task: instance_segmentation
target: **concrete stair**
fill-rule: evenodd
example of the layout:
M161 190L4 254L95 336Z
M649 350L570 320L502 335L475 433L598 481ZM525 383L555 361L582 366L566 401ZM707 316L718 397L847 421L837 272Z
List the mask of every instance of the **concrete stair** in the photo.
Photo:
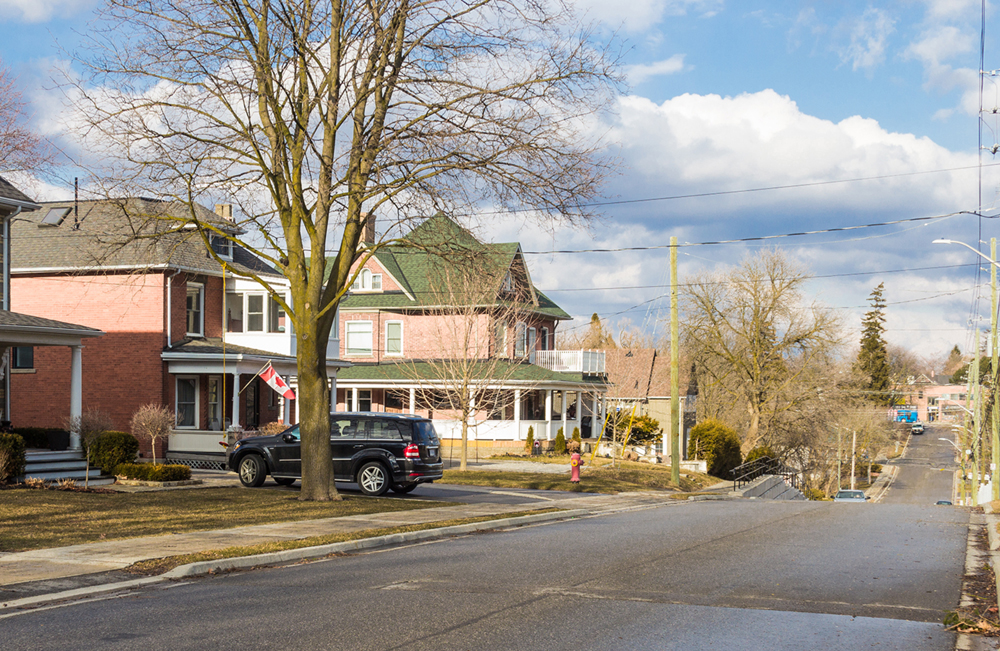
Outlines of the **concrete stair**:
M746 486L729 494L736 497L776 500L807 500L802 492L788 483L783 477L774 475L764 475Z
M82 485L87 479L87 462L81 451L68 450L64 451L28 450L26 454L25 474L18 479L22 481L26 478L38 478L46 481L53 482L65 479L71 479ZM90 467L88 485L95 486L113 484L116 479L112 476L102 476L100 468Z

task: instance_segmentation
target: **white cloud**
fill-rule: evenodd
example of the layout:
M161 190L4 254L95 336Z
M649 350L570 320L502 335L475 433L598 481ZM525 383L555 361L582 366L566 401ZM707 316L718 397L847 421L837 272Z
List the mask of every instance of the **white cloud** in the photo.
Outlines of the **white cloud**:
M881 64L884 59L888 36L894 31L894 21L886 11L870 7L858 18L849 20L841 24L840 29L848 34L849 44L837 48L842 62L851 64L853 70L863 69L869 71Z
M634 84L639 84L657 76L674 74L685 70L684 59L686 55L680 54L676 54L668 59L648 64L639 64L626 67L626 73L629 81Z
M618 0L575 0L574 5L584 18L601 22L613 27L622 26L626 32L641 33L652 29L667 16L679 16L692 14L704 17L713 17L724 7L724 0L632 0L625 2Z
M96 4L95 0L0 0L0 19L14 21L21 21L31 23L47 22L55 15L63 18L72 16Z

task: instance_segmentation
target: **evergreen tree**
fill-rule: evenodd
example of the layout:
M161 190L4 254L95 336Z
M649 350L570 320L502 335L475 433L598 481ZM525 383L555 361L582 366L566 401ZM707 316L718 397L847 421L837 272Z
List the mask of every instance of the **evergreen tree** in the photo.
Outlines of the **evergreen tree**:
M872 292L869 299L871 308L862 319L863 330L855 369L861 377L861 387L870 393L870 399L877 404L892 405L892 398L890 390L890 370L887 346L883 336L885 329L885 311L886 303L883 297L884 284L880 283Z

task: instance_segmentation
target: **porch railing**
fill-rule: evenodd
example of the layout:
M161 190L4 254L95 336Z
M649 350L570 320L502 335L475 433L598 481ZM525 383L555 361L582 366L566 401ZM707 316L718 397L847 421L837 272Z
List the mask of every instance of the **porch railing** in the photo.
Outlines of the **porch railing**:
M546 369L558 372L572 372L593 375L605 375L605 351L581 350L570 351L556 350L546 350L544 351L533 351L529 356L529 361L534 364Z

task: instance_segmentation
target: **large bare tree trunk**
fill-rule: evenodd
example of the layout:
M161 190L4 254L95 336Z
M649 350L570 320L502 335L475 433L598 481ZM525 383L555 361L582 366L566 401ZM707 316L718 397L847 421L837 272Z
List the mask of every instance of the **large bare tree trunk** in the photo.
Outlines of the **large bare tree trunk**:
M298 332L299 341L298 360L298 393L300 420L302 474L300 500L328 501L341 499L335 486L330 443L329 418L331 398L326 371L326 345L328 337L319 336L315 323L312 331Z

